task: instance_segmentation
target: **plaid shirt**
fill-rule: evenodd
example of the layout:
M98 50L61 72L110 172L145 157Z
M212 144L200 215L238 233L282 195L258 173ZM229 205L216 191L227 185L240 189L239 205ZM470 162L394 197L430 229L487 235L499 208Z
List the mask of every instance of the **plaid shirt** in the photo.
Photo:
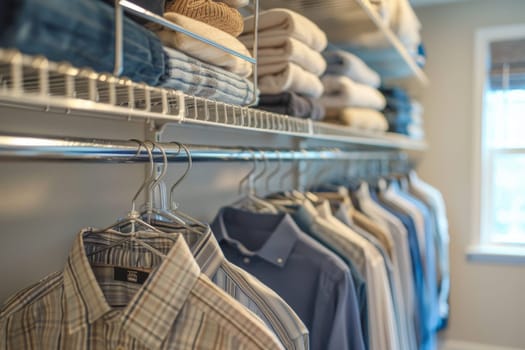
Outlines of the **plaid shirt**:
M279 342L260 320L216 286L202 274L187 245L183 239L177 239L160 265L153 269L143 284L118 281L113 278L113 267L92 267L85 252L89 250L89 243L84 244L83 231L78 235L63 271L50 275L34 285L14 295L0 312L0 349L189 349L283 349ZM130 259L126 266L136 268L142 264Z
M185 238L202 273L208 277L219 287L259 317L275 334L287 350L309 350L308 330L301 320L286 302L271 289L247 272L231 263L226 259L216 239L210 230L202 236L189 232L185 232L180 229L176 230ZM159 263L159 258L140 247L135 250L137 256L124 258L123 254L131 254L130 250L121 249L117 251L112 249L111 254L103 253L96 255L96 262L120 265L127 259L142 260L142 264L150 265ZM93 249L97 249L96 245L111 243L119 239L112 235L98 235L84 239L93 244ZM144 240L162 252L167 252L171 244L171 240L155 238ZM155 222L156 226L160 229L171 229L170 224Z

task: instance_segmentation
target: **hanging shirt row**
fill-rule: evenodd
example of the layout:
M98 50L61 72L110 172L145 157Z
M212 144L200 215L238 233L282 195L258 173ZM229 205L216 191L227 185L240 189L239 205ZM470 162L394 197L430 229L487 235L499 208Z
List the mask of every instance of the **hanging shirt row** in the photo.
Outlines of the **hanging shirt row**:
M63 271L56 272L11 297L0 310L0 349L218 349L411 350L436 348L435 332L446 325L448 314L448 230L444 204L440 193L412 172L406 176L375 181L371 184L349 180L329 183L306 193L295 191L274 194L263 199L250 195L232 205L220 209L211 225L205 225L181 212L156 209L141 213L136 213L106 229L85 228L77 235Z

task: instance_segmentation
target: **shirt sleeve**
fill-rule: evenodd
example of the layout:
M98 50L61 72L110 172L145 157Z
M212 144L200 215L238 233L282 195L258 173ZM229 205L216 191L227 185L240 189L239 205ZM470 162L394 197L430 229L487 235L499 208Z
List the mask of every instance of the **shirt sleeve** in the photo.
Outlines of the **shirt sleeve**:
M354 285L349 270L343 270L338 276L328 275L321 277L318 289L319 297L314 310L316 315L314 324L312 324L311 341L311 349L342 350L348 349L353 350L365 350L360 319L358 300Z

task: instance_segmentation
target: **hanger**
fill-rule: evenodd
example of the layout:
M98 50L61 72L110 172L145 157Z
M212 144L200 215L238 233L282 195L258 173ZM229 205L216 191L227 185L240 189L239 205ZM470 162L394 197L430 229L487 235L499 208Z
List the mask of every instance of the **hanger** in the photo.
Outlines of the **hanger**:
M267 212L276 214L278 211L272 204L267 201L257 197L255 189L255 181L262 175L254 176L257 170L257 162L256 155L254 151L250 149L247 150L252 154L253 165L252 169L240 180L239 185L239 194L242 194L242 188L245 181L248 185L248 189L247 193L238 200L231 205L233 207L258 212ZM268 167L266 165L262 172L264 173Z
M266 193L270 193L270 187L269 185L272 178L281 170L282 160L280 151L276 150L275 152L276 152L278 160L278 163L275 169L267 176L265 184Z
M173 232L182 229L200 235L205 234L208 230L208 226L187 214L186 214L177 209L179 205L173 200L173 193L175 188L185 179L192 167L192 161L191 154L187 146L176 142L172 142L179 146L178 154L180 153L180 149L183 148L187 156L188 161L187 166L183 174L173 185L170 189L169 198L166 194L166 188L163 180L167 173L168 163L166 152L164 148L159 144L155 142L150 142L160 150L163 155L164 165L162 170L158 178L151 182L149 189L152 195L157 187L160 195L160 204L157 208L152 201L143 213L146 217L148 222L159 228ZM167 201L170 203L168 209Z
M85 233L84 237L94 234L112 234L118 237L124 237L113 243L107 245L88 254L88 257L99 254L112 248L130 243L140 245L152 253L162 258L167 256L152 246L142 241L141 238L167 238L171 240L177 240L171 235L164 233L140 218L140 214L136 209L136 201L141 192L144 190L153 177L153 171L154 163L152 149L149 149L146 143L138 140L131 140L138 143L139 147L136 156L140 154L141 148L144 147L148 153L150 166L149 176L147 176L132 199L131 210L123 220L119 220L110 226L100 230L90 230ZM128 233L120 230L125 227L131 227Z

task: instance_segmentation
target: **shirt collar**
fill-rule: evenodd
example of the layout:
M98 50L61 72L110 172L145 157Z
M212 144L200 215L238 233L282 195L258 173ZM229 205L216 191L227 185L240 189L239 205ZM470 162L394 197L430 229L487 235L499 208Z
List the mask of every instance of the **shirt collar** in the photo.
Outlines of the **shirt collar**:
M120 316L120 321L124 330L143 344L152 349L158 349L162 345L193 287L199 278L200 271L186 243L179 237L174 243L167 255L159 266L154 270L129 303ZM82 230L77 237L68 258L64 273L64 298L68 331L74 333L87 327L111 311L111 307L107 302L93 272L85 252L83 237L86 230Z
M257 256L266 261L281 268L285 266L288 259L294 247L300 236L300 230L296 225L288 214L268 214L254 213L230 207L227 207L220 210L212 225L213 230L219 242L224 241L238 249L243 255ZM249 250L242 242L231 237L228 232L228 226L233 224L249 232L252 227L259 227L257 228L272 226L268 223L275 223L274 229L268 231L268 237L260 249L256 251Z

